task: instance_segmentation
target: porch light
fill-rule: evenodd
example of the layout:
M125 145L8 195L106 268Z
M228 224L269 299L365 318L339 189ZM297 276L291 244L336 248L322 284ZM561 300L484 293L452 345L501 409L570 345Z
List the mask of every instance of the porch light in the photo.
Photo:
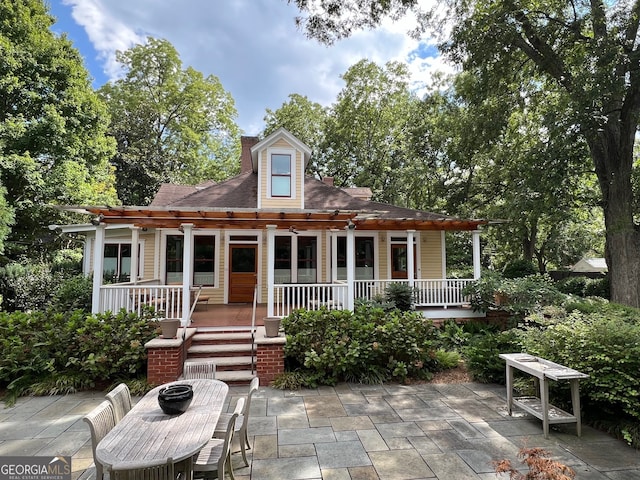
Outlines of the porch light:
M292 234L298 235L299 233L296 228L297 227L291 226L289 228L289 232L294 233Z
M347 223L347 227L349 230L353 230L357 227L356 226L351 219L348 219Z

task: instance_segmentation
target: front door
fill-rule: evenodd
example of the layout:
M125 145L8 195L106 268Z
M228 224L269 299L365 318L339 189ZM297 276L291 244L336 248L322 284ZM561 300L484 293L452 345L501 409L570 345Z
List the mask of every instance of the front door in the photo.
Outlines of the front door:
M231 244L229 247L230 268L228 294L228 303L249 303L253 301L254 290L257 282L257 245L251 245Z

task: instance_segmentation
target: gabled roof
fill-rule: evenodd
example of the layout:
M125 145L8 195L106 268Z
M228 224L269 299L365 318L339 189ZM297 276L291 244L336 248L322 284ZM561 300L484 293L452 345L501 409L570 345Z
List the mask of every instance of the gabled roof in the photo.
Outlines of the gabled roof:
M304 160L304 167L307 167L311 154L311 149L283 127L281 127L267 137L251 147L251 154L253 171L257 173L258 157L258 153L262 150L272 145L281 139L285 139L288 143L292 145L297 149L303 152Z

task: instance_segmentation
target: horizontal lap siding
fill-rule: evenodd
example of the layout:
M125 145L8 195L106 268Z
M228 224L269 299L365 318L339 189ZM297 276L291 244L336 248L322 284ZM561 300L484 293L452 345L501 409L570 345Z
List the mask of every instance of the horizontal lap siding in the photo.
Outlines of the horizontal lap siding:
M420 233L420 259L422 267L422 274L421 278L426 279L435 279L442 278L443 267L442 262L442 237L440 231L425 231Z

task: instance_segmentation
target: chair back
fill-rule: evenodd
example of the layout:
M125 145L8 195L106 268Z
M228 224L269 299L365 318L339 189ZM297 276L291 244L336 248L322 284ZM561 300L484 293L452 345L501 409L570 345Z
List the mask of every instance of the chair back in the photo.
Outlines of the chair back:
M153 466L128 467L125 469L113 469L110 473L114 480L176 480L174 464L173 459L169 459L167 463Z
M105 395L106 398L111 404L113 408L116 421L117 424L124 416L127 413L131 410L132 406L131 396L129 388L125 383L121 383Z
M91 436L92 452L96 469L96 480L102 480L103 476L103 468L96 458L96 448L98 444L116 424L113 407L109 401L105 400L99 405L86 415L83 419L89 426Z
M242 414L244 417L244 421L242 426L245 430L247 424L250 411L251 400L254 393L258 390L259 386L259 377L254 377L250 384L248 393L246 399L245 405Z
M220 457L218 461L218 469L217 469L219 478L224 478L225 474L226 462L231 463L231 449L233 437L234 434L236 421L238 417L243 411L245 407L245 398L238 398L235 409L229 420Z
M188 361L184 363L183 372L183 379L215 379L216 365L214 361L210 360L205 360L201 361Z

